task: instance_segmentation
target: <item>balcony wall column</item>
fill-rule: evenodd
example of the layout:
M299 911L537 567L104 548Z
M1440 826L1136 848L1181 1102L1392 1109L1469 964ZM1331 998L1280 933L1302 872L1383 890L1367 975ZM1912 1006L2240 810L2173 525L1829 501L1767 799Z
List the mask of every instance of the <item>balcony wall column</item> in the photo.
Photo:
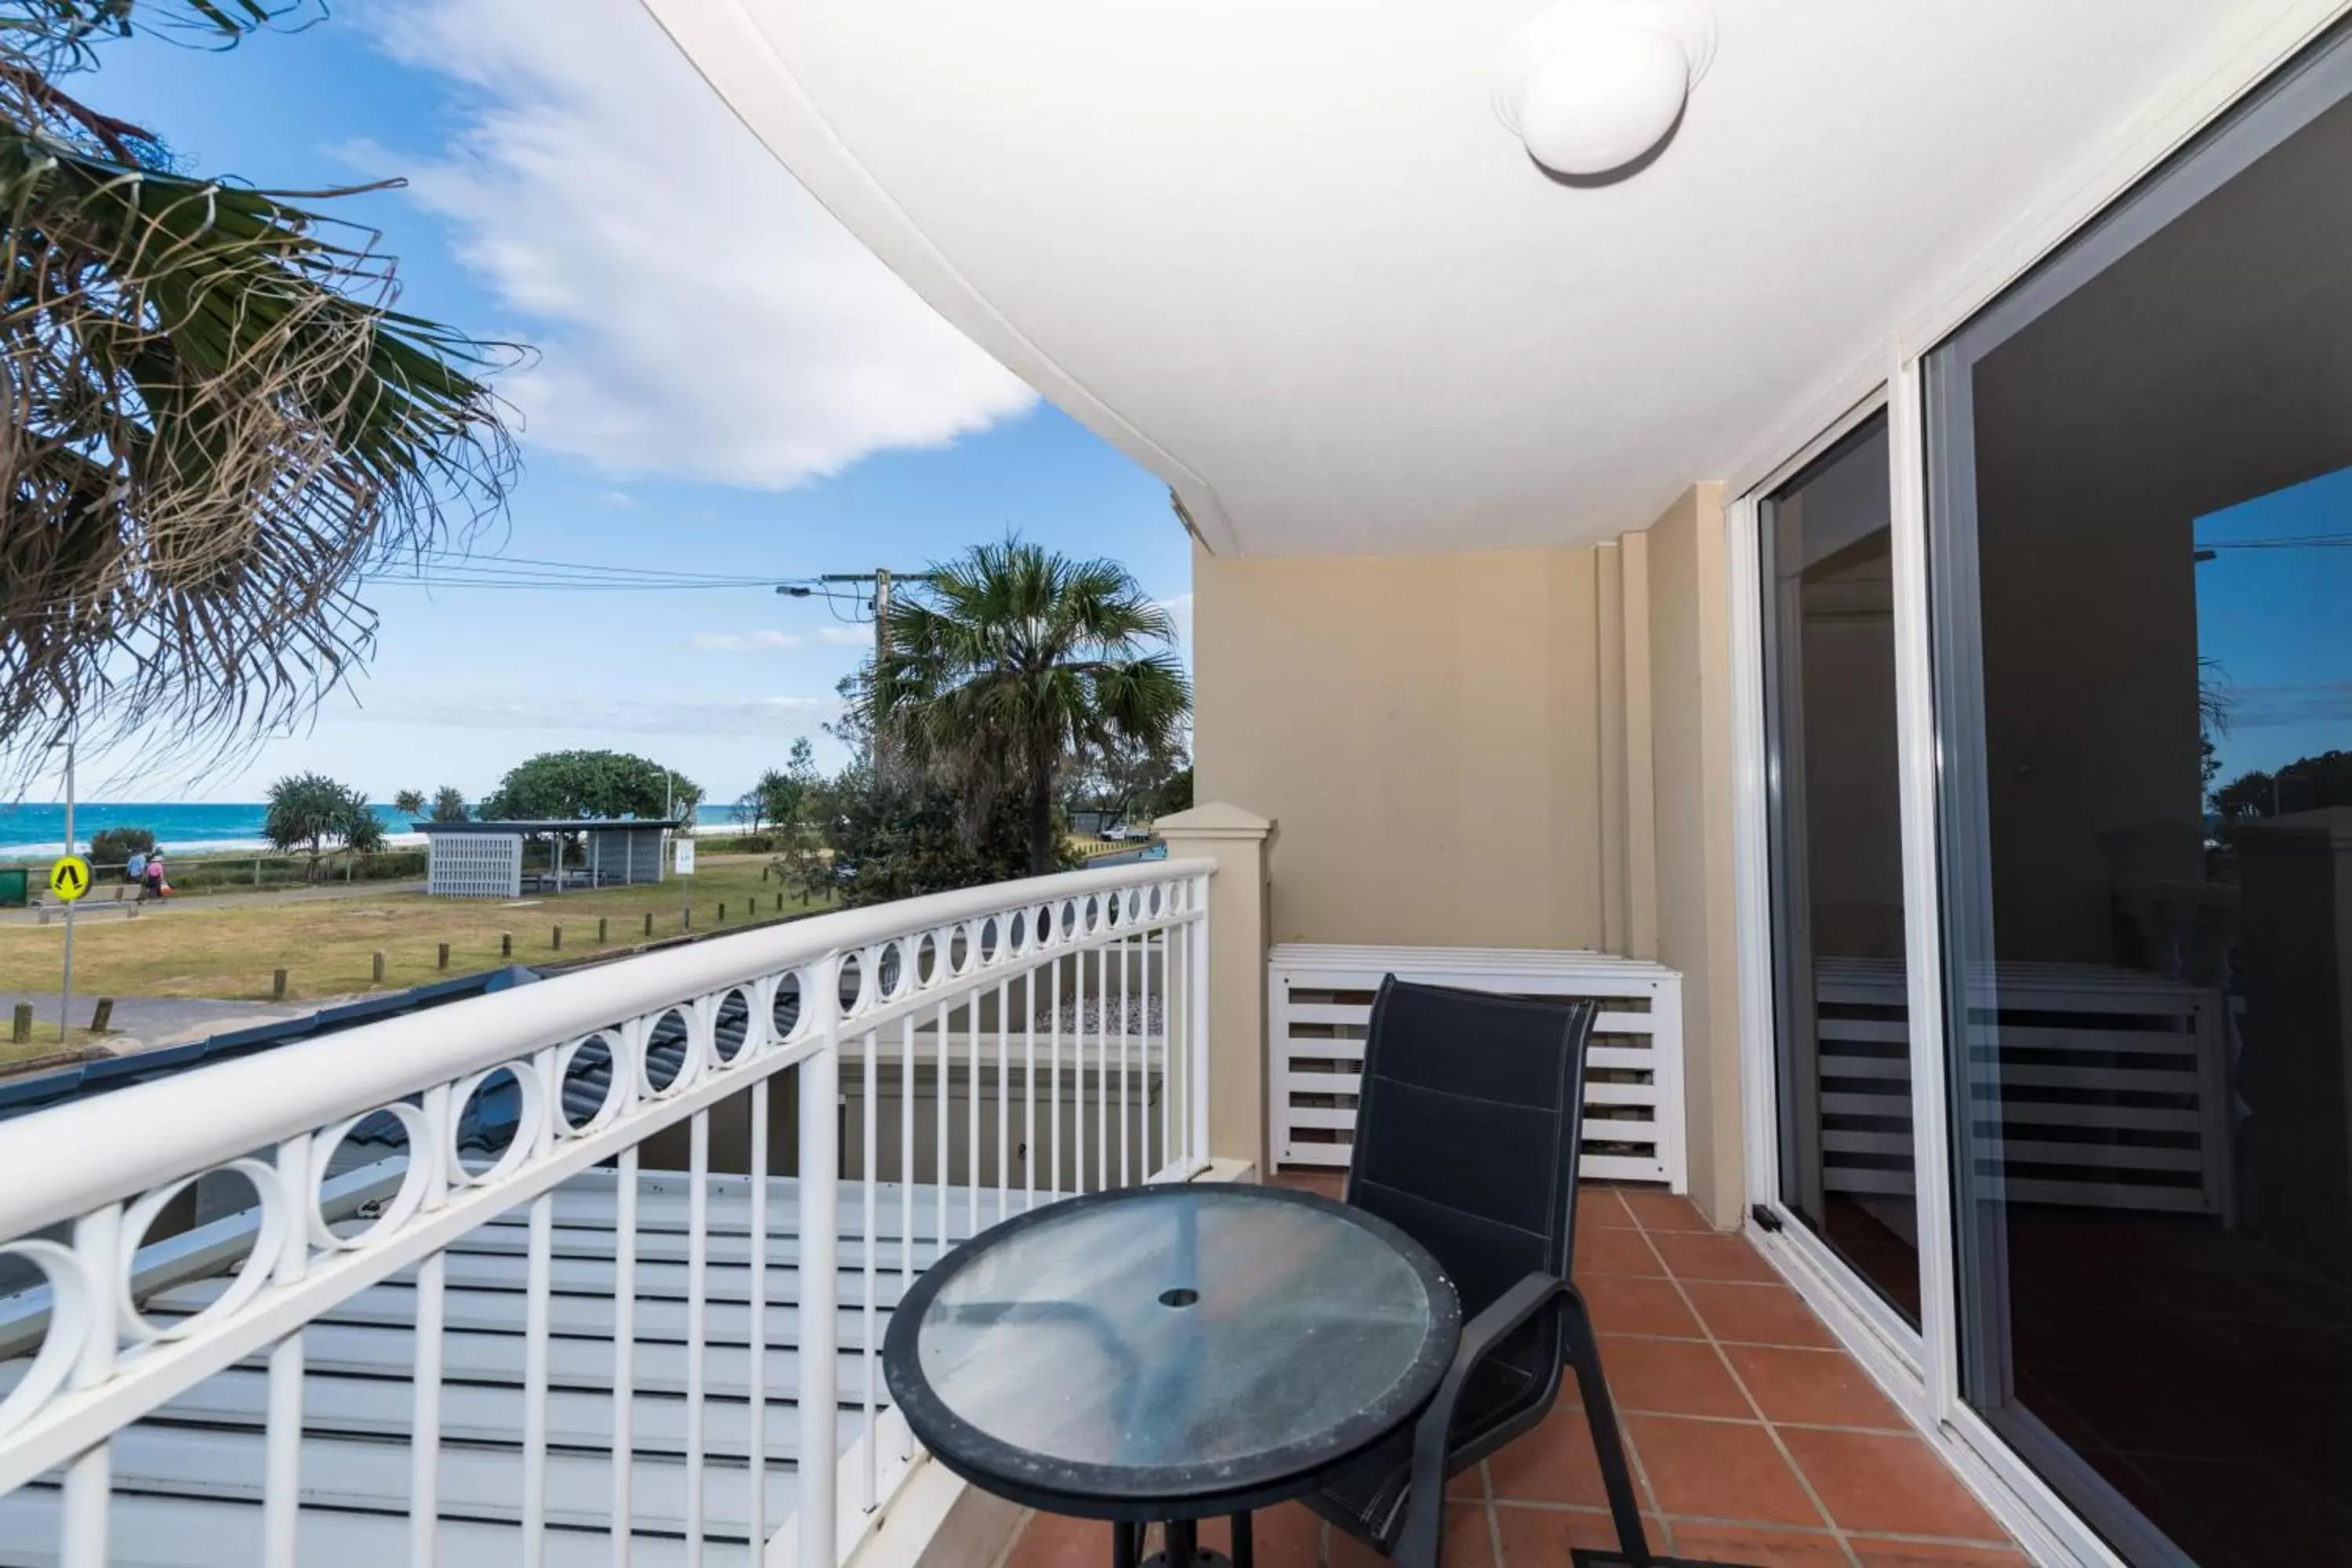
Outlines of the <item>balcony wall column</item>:
M1167 841L1171 858L1209 858L1218 866L1208 885L1206 1017L1209 1041L1209 1153L1215 1159L1245 1162L1258 1176L1268 1169L1266 963L1269 937L1267 859L1276 824L1232 805L1212 802L1158 820L1154 829Z

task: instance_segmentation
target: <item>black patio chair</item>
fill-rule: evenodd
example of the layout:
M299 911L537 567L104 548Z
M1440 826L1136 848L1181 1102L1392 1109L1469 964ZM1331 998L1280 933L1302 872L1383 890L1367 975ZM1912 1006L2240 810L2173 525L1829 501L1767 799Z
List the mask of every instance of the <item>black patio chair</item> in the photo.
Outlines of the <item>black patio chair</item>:
M1539 1424L1559 1394L1563 1360L1574 1367L1620 1544L1615 1553L1575 1553L1582 1565L1668 1565L1649 1552L1590 1316L1571 1279L1577 1169L1583 1118L1585 1058L1596 1011L1589 1001L1529 1000L1403 982L1387 976L1371 1010L1346 1200L1397 1225L1434 1255L1458 1289L1465 1324L1455 1361L1415 1427L1392 1438L1305 1501L1325 1519L1408 1568L1440 1568L1444 1481Z

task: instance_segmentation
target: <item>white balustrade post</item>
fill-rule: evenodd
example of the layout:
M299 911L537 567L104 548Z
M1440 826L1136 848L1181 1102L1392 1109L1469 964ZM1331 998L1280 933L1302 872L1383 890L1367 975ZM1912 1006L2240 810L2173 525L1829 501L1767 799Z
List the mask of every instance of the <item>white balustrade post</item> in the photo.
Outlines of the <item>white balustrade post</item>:
M302 1398L305 1371L303 1330L299 1325L272 1346L268 1360L263 1505L263 1562L266 1568L296 1568L299 1535ZM315 1199L311 1134L302 1133L280 1142L274 1167L279 1199L288 1215L282 1249L274 1271L274 1281L282 1288L299 1282L307 1272L310 1237L302 1216Z
M71 1388L89 1389L103 1384L115 1371L119 1336L116 1317L116 1279L131 1266L122 1234L122 1206L111 1203L75 1222L71 1239L76 1260L86 1281L82 1345L69 1382ZM108 1561L108 1529L110 1491L110 1440L96 1444L69 1463L65 1476L60 1564L65 1568L104 1568ZM49 1331L63 1334L74 1328L60 1314Z
M1238 1161L1262 1178L1270 1167L1267 1126L1266 960L1269 921L1267 871L1275 825L1237 806L1213 802L1160 820L1155 826L1169 844L1171 861L1200 858L1215 861L1215 873L1199 884L1199 907L1204 911L1193 965L1196 983L1195 1065L1202 1068L1196 1107L1194 1160L1214 1158Z
M831 1568L836 1559L837 1355L836 1331L838 1196L838 1054L841 1034L841 960L838 953L810 968L811 989L803 1005L814 1010L810 1021L814 1047L799 1065L800 1325L799 1363L799 1568Z
M1209 907L1210 879L1202 876L1190 883L1190 898L1193 907L1201 911L1201 920L1192 927L1186 944L1188 961L1185 1050L1188 1104L1187 1156L1193 1163L1207 1159L1210 1147L1210 982L1211 932Z

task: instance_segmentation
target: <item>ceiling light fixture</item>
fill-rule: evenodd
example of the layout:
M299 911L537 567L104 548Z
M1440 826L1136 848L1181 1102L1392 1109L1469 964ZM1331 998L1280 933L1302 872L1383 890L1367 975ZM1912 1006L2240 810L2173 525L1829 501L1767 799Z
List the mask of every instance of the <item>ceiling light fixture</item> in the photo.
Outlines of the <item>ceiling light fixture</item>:
M1506 51L1493 93L1494 110L1542 166L1562 175L1591 178L1623 169L1658 147L1679 121L1689 96L1713 60L1716 37L1712 14L1693 0L1565 0L1531 18Z

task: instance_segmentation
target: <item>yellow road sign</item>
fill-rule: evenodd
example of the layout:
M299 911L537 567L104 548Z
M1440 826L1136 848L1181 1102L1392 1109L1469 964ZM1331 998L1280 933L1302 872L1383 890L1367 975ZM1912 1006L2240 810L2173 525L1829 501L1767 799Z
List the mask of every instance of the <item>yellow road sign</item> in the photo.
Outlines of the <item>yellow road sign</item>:
M79 900L89 891L91 884L91 869L86 859L75 855L66 855L52 865L49 879L50 891L61 901L69 903Z

